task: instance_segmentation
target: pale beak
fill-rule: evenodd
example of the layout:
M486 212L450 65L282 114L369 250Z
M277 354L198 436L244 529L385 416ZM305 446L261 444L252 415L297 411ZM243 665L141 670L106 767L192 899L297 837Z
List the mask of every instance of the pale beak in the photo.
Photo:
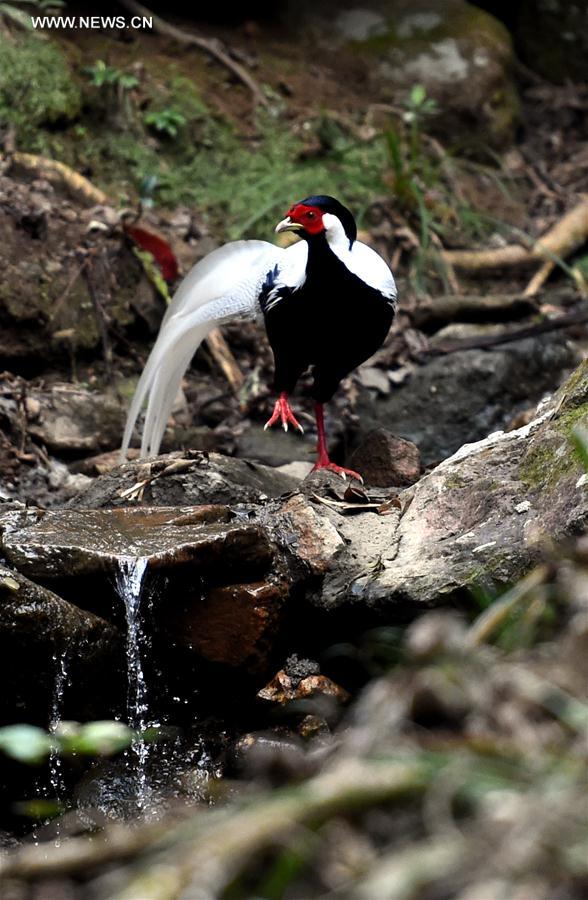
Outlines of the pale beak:
M303 226L298 223L292 221L288 215L286 218L279 222L275 228L275 233L280 233L290 231L299 231L303 230Z

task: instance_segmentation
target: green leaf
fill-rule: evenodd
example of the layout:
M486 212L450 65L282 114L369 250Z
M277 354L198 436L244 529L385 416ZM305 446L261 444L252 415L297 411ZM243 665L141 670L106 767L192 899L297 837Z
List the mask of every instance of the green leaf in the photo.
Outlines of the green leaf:
M410 94L410 98L409 102L412 107L418 107L422 104L426 97L426 90L424 86L420 84L416 84L412 89Z
M122 88L129 90L139 85L139 80L136 76L129 74L121 74L118 80Z
M38 765L48 756L55 744L50 735L40 728L26 724L16 724L0 728L0 750L10 757L21 762L32 765Z

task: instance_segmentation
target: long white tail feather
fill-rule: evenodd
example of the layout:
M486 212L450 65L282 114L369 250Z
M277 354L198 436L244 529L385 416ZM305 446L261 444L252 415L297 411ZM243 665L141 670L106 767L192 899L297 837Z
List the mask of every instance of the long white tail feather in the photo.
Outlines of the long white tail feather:
M238 241L226 245L214 251L193 267L179 287L163 319L159 334L140 379L129 411L122 444L121 457L125 460L136 423L143 405L147 399L147 408L141 443L141 456L152 456L157 454L183 376L200 344L214 327L236 319L253 318L260 313L256 304L267 273L286 258L291 269L293 254L264 241Z
M194 348L198 346L210 330L210 326L200 326L201 335L196 333L196 328L187 336L190 342L188 351L177 358L174 353L175 368L165 371L163 367L158 371L150 393L148 411L142 436L141 455L149 457L157 454L183 377L194 353Z

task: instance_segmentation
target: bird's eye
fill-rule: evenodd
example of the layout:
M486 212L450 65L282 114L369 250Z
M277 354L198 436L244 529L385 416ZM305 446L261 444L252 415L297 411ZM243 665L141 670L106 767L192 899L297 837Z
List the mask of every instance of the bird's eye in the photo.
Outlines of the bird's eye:
M315 217L315 213L311 211L310 210L307 214L307 218L312 219L316 218Z

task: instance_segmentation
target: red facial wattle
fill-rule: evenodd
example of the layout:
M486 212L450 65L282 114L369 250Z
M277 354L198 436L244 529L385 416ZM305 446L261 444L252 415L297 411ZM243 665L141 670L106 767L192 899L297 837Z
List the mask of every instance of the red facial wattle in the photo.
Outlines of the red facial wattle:
M306 232L312 236L324 231L323 216L323 211L317 207L303 204L296 204L288 211L287 216L295 223L303 227Z

